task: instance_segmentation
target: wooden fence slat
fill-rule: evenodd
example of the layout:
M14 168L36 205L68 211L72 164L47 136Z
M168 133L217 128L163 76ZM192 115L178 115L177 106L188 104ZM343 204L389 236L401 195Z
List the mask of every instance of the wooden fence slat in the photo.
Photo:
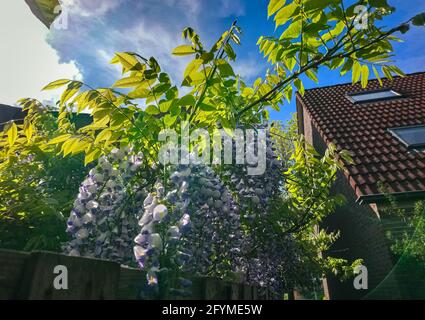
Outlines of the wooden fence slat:
M41 251L28 253L4 250L0 250L0 300L9 299L24 299L47 300L76 299L80 300L97 299L140 299L140 293L146 282L146 272L133 268L122 266L114 262L97 259L81 257L73 257L61 254ZM217 278L205 277L193 277L185 276L191 279L193 284L190 290L192 294L188 297L174 297L168 296L163 298L172 299L225 300L247 300L268 298L262 294L266 290L240 283L236 281L224 281ZM59 275L54 273L54 268L59 265L66 266L68 275L68 289L59 289L53 287L54 279Z
M222 300L226 299L227 294L226 296L227 291L226 286L226 282L223 281L219 279L213 278L204 278L205 284L205 300Z
M146 273L141 271L138 269L122 266L120 271L120 275L118 288L118 292L117 299L139 299L140 292L146 283Z
M29 256L28 253L12 251L4 250L0 250L0 300L13 299L17 299L21 280L23 277L25 263Z
M37 300L42 299L48 300L75 299L81 299L85 300L94 299L115 299L118 290L118 286L120 271L120 267L117 263L96 259L66 256L66 255L40 251L41 252L32 252L26 264L24 278L24 282L21 287L20 298L25 299L33 299ZM56 265L62 265L67 267L68 273L68 289L64 289L58 290L54 288L53 283L54 279L57 275L53 272Z

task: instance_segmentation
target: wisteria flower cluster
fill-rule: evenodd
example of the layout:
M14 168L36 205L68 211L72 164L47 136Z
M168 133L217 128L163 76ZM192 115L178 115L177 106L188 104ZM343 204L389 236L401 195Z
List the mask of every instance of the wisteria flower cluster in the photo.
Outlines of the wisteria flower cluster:
M135 239L134 254L140 266L147 271L148 285L158 285L158 273L163 269L174 268L181 272L203 275L225 276L229 273L237 270L242 264L241 247L243 239L243 234L239 218L239 210L231 195L209 167L197 165L198 166L181 166L174 168L165 184L157 182L153 192L148 195L144 202L145 212L139 222L142 231ZM180 289L173 288L174 292L178 291L182 292L190 285L190 281L180 276L179 281Z
M67 224L67 232L73 237L64 248L67 253L74 256L83 256L94 257L116 261L123 264L131 265L134 261L131 253L132 241L137 232L137 221L139 214L137 206L132 206L133 202L144 198L145 193L138 183L134 184L130 182L142 164L143 155L132 155L131 148L113 149L110 155L101 157L98 162L81 185Z
M133 249L135 258L140 268L147 271L147 282L149 286L156 286L158 283L158 275L160 271L167 271L167 267L176 272L182 269L191 255L180 245L180 240L190 229L191 223L187 208L188 202L188 196L185 182L174 184L177 188L166 193L163 182L157 181L152 192L149 193L143 202L143 207L144 211L138 223L140 227L140 232L134 239L135 245ZM184 172L179 173L186 178L190 172L190 168ZM183 286L190 280L182 279Z
M272 229L265 223L271 201L280 194L283 181L283 169L274 152L272 140L267 136L267 164L265 173L260 176L247 175L247 168L242 165L221 166L218 171L204 165L186 165L170 166L157 170L143 167L143 156L135 155L130 148L114 149L108 157L102 157L82 184L69 219L67 231L73 236L64 250L71 255L91 256L115 261L129 265L135 262L147 275L147 288L158 292L163 279L168 278L168 292L177 295L188 295L192 281L187 279L186 274L227 278L242 274L246 282L269 289L277 298L281 296L286 284L285 275L290 273L296 263L296 256L291 237L276 239ZM137 174L140 170L161 172L163 176L145 190ZM256 149L257 140L245 147Z
M276 298L281 298L288 281L285 275L290 273L297 261L294 242L290 235L278 239L271 225L267 223L267 217L270 211L270 202L281 194L284 181L283 168L275 153L273 142L268 132L266 139L266 169L263 175L255 176L249 176L245 165L232 164L220 170L220 176L232 192L240 205L242 220L248 231L244 237L244 245L242 249L246 257L244 268L246 275L246 281L268 290L270 294ZM248 154L250 148L257 152L259 140L255 140L245 145L245 149ZM267 129L264 125L258 129Z

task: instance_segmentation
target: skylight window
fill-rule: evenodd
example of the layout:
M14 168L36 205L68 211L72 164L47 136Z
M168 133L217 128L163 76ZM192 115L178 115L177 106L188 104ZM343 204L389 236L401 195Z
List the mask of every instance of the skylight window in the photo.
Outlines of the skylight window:
M361 103L377 101L393 99L398 98L402 96L401 94L396 92L393 90L380 90L378 91L368 91L370 92L348 94L348 98L351 102L356 103Z
M391 133L397 137L401 141L410 149L425 149L425 125L420 126L416 126L402 127L389 129Z

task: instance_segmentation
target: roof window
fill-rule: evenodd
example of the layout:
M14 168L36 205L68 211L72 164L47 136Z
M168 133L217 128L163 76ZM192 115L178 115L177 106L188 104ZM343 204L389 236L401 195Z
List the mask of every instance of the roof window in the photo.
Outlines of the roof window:
M406 145L408 149L425 149L425 125L418 126L413 126L394 128L389 129L390 132L402 142Z
M350 101L356 104L359 103L373 102L398 98L402 97L402 95L393 90L385 89L387 90L371 91L367 92L357 93L348 94L347 97Z

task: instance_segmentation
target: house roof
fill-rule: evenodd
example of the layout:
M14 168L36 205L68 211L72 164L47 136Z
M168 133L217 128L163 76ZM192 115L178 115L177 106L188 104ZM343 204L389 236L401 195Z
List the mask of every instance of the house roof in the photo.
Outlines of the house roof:
M7 105L1 104L0 105L0 131L2 131L5 124L6 123L11 120L15 119L18 123L22 121L25 116L23 112L22 113L22 108L15 107Z
M17 107L0 104L0 131L4 130L3 129L5 124L9 121L13 120L17 123L23 123L23 119L24 119L26 115L26 111L22 111L22 107ZM90 114L81 113L79 114L73 113L73 117L71 118L71 122L75 123L77 129L92 123L92 118ZM52 113L55 117L59 116L57 111L52 111Z
M355 164L347 166L346 176L360 201L375 202L382 194L382 182L387 192L397 195L412 195L425 194L425 153L407 149L405 145L387 130L390 128L425 124L425 72L406 75L406 77L397 77L392 80L384 79L382 88L377 80L371 80L366 89L362 89L360 85L344 84L307 90L302 98L298 93L297 100L309 114L316 129L327 144L334 143L338 148L350 151ZM401 98L389 100L355 104L347 98L348 94L384 89L393 89L402 94Z

